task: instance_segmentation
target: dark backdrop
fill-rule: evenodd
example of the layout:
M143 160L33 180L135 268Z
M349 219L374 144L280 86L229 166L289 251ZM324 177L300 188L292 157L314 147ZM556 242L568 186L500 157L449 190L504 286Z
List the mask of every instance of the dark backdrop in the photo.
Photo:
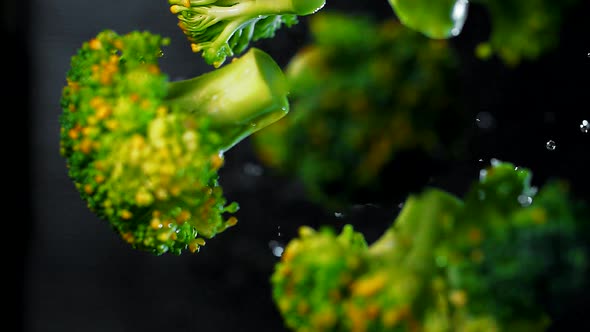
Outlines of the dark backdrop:
M2 3L2 30L5 42L1 59L9 79L1 90L5 101L4 144L9 149L3 159L5 182L9 184L4 207L4 246L15 276L5 288L16 295L9 305L17 331L86 331L143 331L286 331L271 299L269 279L277 259L270 250L269 242L285 243L294 236L298 225L355 223L371 242L394 219L397 206L379 205L343 211L344 217L338 218L308 201L297 180L277 177L259 164L247 139L226 154L226 165L221 171L221 182L228 198L240 202L239 225L210 241L198 255L156 257L129 249L107 226L88 211L68 178L64 161L59 154L59 100L70 58L81 44L105 27L123 33L135 29L145 29L171 37L172 41L162 61L162 68L174 79L192 77L209 70L200 57L192 53L165 1L128 0L124 1L97 1L46 0L15 3L11 1ZM472 48L489 34L489 24L485 11L473 4L462 34L451 41L462 56L461 74L472 120L465 139L468 150L460 159L435 170L423 169L432 184L460 194L491 157L506 160L534 169L534 184L540 185L551 176L570 178L575 193L589 199L588 169L590 134L584 135L578 127L582 119L590 120L587 98L590 73L589 2L581 0L579 6L565 19L559 48L536 61L525 63L516 69L508 69L496 60L481 62L473 57ZM297 26L279 31L275 39L258 42L256 46L268 51L282 66L307 40L306 19L302 18ZM381 18L394 14L385 0L361 1L328 1L326 9L360 10ZM492 128L484 129L477 126L476 116L485 111L494 118ZM557 150L548 152L544 143L550 139L557 142ZM573 308L573 318L582 311Z

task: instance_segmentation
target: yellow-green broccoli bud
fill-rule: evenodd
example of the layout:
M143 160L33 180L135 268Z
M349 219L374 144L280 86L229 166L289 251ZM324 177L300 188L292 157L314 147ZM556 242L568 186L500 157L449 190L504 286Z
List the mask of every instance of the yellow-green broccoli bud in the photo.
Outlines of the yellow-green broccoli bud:
M202 52L202 56L208 64L218 67L224 63L227 57L238 55L246 50L251 41L274 37L276 32L283 24L289 27L298 23L298 16L310 15L321 9L325 5L325 0L169 0L171 12L179 18L179 26L191 43L192 50L196 53Z
M277 300L277 304L287 320L286 325L290 327L301 326L302 320L298 317L305 317L321 327L336 326L340 320L341 313L334 310L339 302L349 293L348 286L351 281L364 274L368 268L365 264L364 253L367 249L367 245L362 234L354 231L352 226L348 225L343 229L342 233L337 235L331 228L322 228L318 232L308 227L300 227L300 237L291 241L282 255L282 264L278 265L272 279L275 287L273 297ZM308 288L304 285L315 285L316 287ZM314 331L313 326L309 326L309 331ZM307 318L308 313L314 317Z
M330 227L316 232L305 227L302 235L289 243L271 278L274 300L288 327L294 331L423 331L427 332L476 331L544 331L566 314L569 306L575 305L575 295L587 287L590 255L588 244L590 226L586 217L587 207L570 196L564 183L558 180L549 181L538 193L530 184L530 171L508 163L497 162L483 171L479 182L475 182L463 200L439 189L431 188L410 196L392 226L373 244L353 246L341 238L362 239L362 235L353 231L351 225L346 225L341 235L336 236Z
M172 82L159 69L158 60L169 39L146 32L134 31L122 36L110 30L105 30L83 45L72 58L61 100L61 153L66 160L69 174L89 208L113 227L132 247L158 254L168 252L179 254L185 250L195 252L209 239L236 223L237 203L227 203L218 181L218 172L224 161L223 153L248 135L285 115L288 110L286 83L282 71L269 55L253 48L231 64L189 80Z
M451 151L458 140L464 111L459 97L456 54L446 40L433 40L405 27L394 20L375 22L369 17L327 11L318 13L308 19L312 41L298 52L288 64L285 70L290 87L291 115L252 136L256 154L262 162L274 170L302 181L310 198L330 209L339 209L362 200L378 199L391 190L383 179L384 173L393 176L398 173L386 170L396 167L399 157L405 153L427 160L432 156L432 152L443 145Z

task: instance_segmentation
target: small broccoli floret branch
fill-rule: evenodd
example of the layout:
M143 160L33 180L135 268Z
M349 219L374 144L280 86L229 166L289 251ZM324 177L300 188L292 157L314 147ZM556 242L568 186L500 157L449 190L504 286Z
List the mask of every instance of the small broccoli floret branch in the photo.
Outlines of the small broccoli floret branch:
M474 183L463 200L441 190L432 188L410 196L392 226L375 242L369 246L361 233L354 231L352 225L345 225L340 235L327 226L316 231L308 227L301 227L300 236L288 244L272 276L273 297L288 327L296 331L543 331L576 303L574 295L588 287L588 239L590 232L586 205L569 197L566 183L558 180L547 182L537 195L536 188L530 186L531 172L508 163L498 162L482 171L480 181ZM546 289L538 285L552 285Z
M231 214L237 211L238 203L227 204L218 181L218 170L223 164L223 153L249 135L284 116L288 111L286 83L282 71L270 56L255 47L227 66L188 80L172 82L159 69L158 60L169 39L146 32L134 31L124 36L107 29L83 44L73 58L61 99L61 153L66 159L69 174L89 208L101 218L107 220L123 239L135 248L158 254L168 252L179 254L187 249L194 253L209 239L238 222Z
M312 14L321 9L325 5L325 0L169 0L171 13L176 14L179 20L179 25L191 43L192 50L196 53L200 52L207 63L216 67L221 66L227 58L245 51L251 41L256 41L263 38L272 38L277 30L284 24L289 27L297 23L297 17Z

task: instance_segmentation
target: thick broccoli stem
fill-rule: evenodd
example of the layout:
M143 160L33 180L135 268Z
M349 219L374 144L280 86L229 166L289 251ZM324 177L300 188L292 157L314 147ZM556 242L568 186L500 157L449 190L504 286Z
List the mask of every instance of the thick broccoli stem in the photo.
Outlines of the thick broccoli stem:
M444 219L453 217L464 203L455 196L440 190L432 189L426 191L420 195L411 195L406 201L402 210L396 219L395 223L378 239L370 245L369 250L371 255L380 256L390 252L402 236L414 239L411 245L416 246L412 251L415 256L411 258L415 259L423 253L427 253L431 252L431 247L423 248L424 245L432 244L435 239L431 237L437 234L439 228L446 222ZM409 254L404 252L404 256Z
M438 0L434 1L428 0L389 0L397 16L403 24L410 28L420 32L428 37L436 39L445 39L459 35L465 22L467 16L469 0Z
M285 116L289 110L289 104L287 98L287 87L284 75L277 63L266 53L256 48L252 48L246 54L223 67L189 80L179 81L169 83L168 92L165 103L175 106L184 111L206 116L211 122L212 127L220 133L223 139L219 149L223 153L248 136Z
M403 279L410 274L414 282L408 284L404 292L407 297L415 300L424 296L430 277L434 272L435 266L432 262L432 253L443 235L444 225L452 223L452 219L456 215L463 204L459 199L452 195L443 191L435 189L429 189L418 195L412 195L406 201L402 210L394 223L379 239L369 246L369 254L374 261L388 262L393 269L390 273L394 276L392 280Z

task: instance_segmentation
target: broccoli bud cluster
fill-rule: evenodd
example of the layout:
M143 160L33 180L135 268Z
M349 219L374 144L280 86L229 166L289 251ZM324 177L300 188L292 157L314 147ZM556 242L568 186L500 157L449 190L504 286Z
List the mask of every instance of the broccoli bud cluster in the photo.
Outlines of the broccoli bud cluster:
M254 48L228 66L189 80L172 82L159 69L158 60L169 39L146 32L134 31L123 36L106 29L84 44L72 58L61 100L61 154L66 159L69 175L90 209L103 219L108 220L121 237L135 248L158 254L168 252L179 254L187 249L195 253L208 239L236 224L237 220L232 214L238 210L238 203L228 203L218 182L218 171L224 162L223 152L248 135L285 115L288 110L284 77L278 65L266 53ZM229 87L226 82L241 82Z
M330 209L339 209L362 200L378 199L392 189L385 183L403 182L408 179L394 178L384 181L384 176L393 176L390 166L394 168L400 155L413 153L428 161L434 151L452 151L458 141L464 110L458 95L457 56L446 40L432 40L392 20L377 22L369 17L335 12L319 12L308 19L312 41L301 49L289 62L285 70L290 87L291 115L279 121L253 136L254 149L260 161L276 172L302 181L311 200Z

